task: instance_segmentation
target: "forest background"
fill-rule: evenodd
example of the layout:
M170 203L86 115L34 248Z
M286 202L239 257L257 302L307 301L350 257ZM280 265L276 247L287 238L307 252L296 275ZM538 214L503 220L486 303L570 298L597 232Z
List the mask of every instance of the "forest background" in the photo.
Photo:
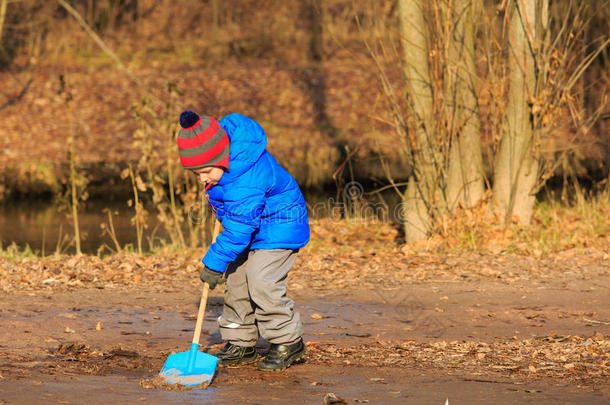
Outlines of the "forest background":
M339 218L383 218L402 224L401 239L411 242L433 238L432 246L477 247L490 240L490 232L505 241L518 233L542 245L585 245L592 242L583 235L557 244L564 226L580 228L595 240L607 238L609 137L608 124L608 1L430 1L229 1L97 0L69 1L0 0L0 28L2 92L0 103L1 162L0 197L7 202L36 198L62 203L75 226L73 245L79 253L78 211L88 199L126 200L138 235L131 248L141 251L148 231L149 244L155 233L147 229L149 217L157 218L173 246L197 246L209 237L191 218L202 191L176 161L174 139L178 112L186 108L218 117L237 111L258 120L269 134L269 149L306 190L320 190L342 203ZM380 214L375 203L385 204L381 191L394 189L401 203ZM103 229L113 250L118 250L110 213ZM530 225L560 226L552 231L522 232Z

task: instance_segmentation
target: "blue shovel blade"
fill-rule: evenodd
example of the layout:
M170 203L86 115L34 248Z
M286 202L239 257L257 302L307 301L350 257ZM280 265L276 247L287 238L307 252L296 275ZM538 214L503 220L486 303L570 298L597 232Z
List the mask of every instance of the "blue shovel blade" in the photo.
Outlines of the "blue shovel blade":
M169 384L178 384L186 386L193 386L200 385L204 383L210 383L215 373L218 359L214 356L203 352L198 351L198 345L193 343L189 351L172 354L167 359L160 374Z

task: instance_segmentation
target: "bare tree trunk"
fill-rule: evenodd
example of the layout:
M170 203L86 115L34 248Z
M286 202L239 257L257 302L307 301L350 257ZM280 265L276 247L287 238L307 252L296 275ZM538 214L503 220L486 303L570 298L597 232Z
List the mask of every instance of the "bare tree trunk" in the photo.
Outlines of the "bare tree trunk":
M327 113L327 102L326 97L327 89L325 77L321 64L323 57L323 20L324 6L322 0L308 0L301 3L301 15L306 17L308 23L309 37L307 51L307 65L305 71L300 74L308 92L313 106L314 119L314 123L319 130L330 138L336 141L340 131L333 124Z
M7 5L7 1L9 0L1 0L0 5L0 49L4 47L2 45L3 29L4 23L6 15Z
M414 170L410 178L403 200L405 206L403 210L404 227L407 243L426 238L431 224L431 217L428 208L434 201L437 188L437 173L436 166L439 160L434 140L433 109L433 98L428 60L427 34L422 0L398 0L398 7L404 63L404 73L407 83L409 103L414 129L414 138L410 139Z
M218 30L220 22L220 5L218 0L212 0L212 13L214 30Z
M584 103L584 112L585 116L590 117L594 116L600 107L604 106L601 119L596 120L592 128L595 138L599 140L603 157L602 166L602 175L606 171L605 175L608 176L608 168L610 168L610 103L604 99L607 95L610 82L608 75L610 71L610 48L606 48L603 54L600 54L596 61L583 75L582 83L585 89L583 97ZM583 46L583 53L585 57L596 52L595 38L603 37L607 37L610 30L610 7L602 7L602 0L592 1L592 8L602 11L593 16L585 32L585 40ZM603 79L606 76L605 84Z
M428 235L431 224L431 219L429 210L424 200L421 195L421 190L414 175L409 178L407 187L402 199L403 206L400 213L406 240L407 243L412 243L417 241L426 239Z
M447 113L449 132L451 140L447 178L447 199L449 210L452 211L458 204L468 208L474 206L482 197L484 190L482 154L480 136L480 124L475 80L477 76L475 66L474 43L475 30L474 25L479 13L480 0L449 0L448 9L450 32L448 39L448 54L444 79L445 87L445 106Z
M534 141L535 137L530 99L535 99L536 74L534 59L534 51L539 40L535 27L537 7L548 0L516 0L512 10L508 11L509 21L507 40L509 49L509 74L510 82L505 129L495 163L493 194L496 204L496 212L500 214L506 224L513 219L526 225L530 222L535 200L535 186L538 178L539 164L538 158L534 153Z

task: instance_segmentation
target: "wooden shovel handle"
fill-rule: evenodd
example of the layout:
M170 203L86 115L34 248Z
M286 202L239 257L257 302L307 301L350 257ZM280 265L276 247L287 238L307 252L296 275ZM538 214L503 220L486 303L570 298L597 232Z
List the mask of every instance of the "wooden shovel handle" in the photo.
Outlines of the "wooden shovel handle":
M200 336L204 318L205 308L206 310L207 301L209 290L209 284L204 281L197 319L196 325L194 330L193 343L199 345ZM214 243L220 231L220 223L218 219L216 219L213 232L212 239L212 243Z

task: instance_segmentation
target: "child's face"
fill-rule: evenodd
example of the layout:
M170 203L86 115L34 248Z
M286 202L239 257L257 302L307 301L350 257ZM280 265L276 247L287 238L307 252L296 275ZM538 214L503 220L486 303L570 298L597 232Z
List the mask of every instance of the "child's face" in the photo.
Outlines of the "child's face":
M205 184L211 184L215 185L218 183L224 172L223 168L217 167L206 167L198 169L193 170L193 171L200 181Z

